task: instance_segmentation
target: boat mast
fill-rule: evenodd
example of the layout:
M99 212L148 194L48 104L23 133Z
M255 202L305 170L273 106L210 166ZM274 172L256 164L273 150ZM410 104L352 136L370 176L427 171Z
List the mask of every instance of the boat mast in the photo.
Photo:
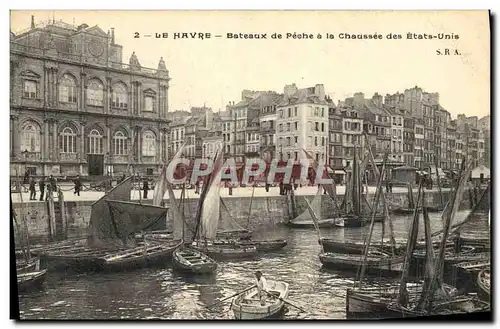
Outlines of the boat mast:
M361 213L360 208L359 187L359 172L357 156L357 148L355 145L354 150L353 166L352 173L352 200L353 208L355 216L360 216Z
M429 303L432 303L436 289L433 288L442 281L444 264L445 250L447 241L451 228L452 221L459 207L465 187L465 185L469 177L472 167L472 162L465 166L466 162L465 157L462 162L460 177L449 206L449 211L443 211L443 226L444 228L439 251L434 269L435 269L435 278L430 290Z
M185 219L185 182L184 182L181 196L182 204L182 211L181 215L182 221L182 237L183 243L185 240L185 224L186 226Z
M389 212L387 199L384 192L382 191L381 197L384 205L384 211L386 218L389 222L389 229L390 239L392 246L392 252L394 255L394 249L396 245L394 234L394 229L392 220ZM368 147L368 154L371 164L372 167L376 177L379 177L379 175L383 175L383 173L380 173L376 165L374 157L372 152L371 147ZM369 145L368 139L366 134L364 134L365 138L365 142Z
M24 207L24 203L22 193L22 186L19 179L19 173L17 169L16 171L16 177L18 184L18 190L20 198L21 210L20 209L22 223L23 223L24 234L23 235L21 231L18 232L22 235L22 240L24 240L24 243L22 243L23 247L23 252L25 255L26 260L29 261L31 257L30 247L29 236L28 226L25 214ZM16 223L17 225L17 221L16 219ZM14 218L15 220L15 215Z
M401 276L398 297L398 301L400 305L404 303L404 294L405 296L407 278L409 274L409 270L411 258L416 244L418 231L418 227L419 211L420 211L419 206L422 201L422 191L423 181L421 181L419 185L418 193L417 202L416 206L414 210L414 214L411 227L408 233L407 248L403 265L403 271Z
M255 186L255 181L253 182L252 193L249 208L247 220L247 227L245 228L249 229L250 224L250 220L252 205L253 200L254 196Z
M434 157L435 161L436 171L436 176L438 188L439 194L440 205L440 209L443 209L444 207L443 197L442 192L439 173L438 167L438 163L437 156Z
M370 244L373 232L374 224L379 201L380 201L380 195L382 191L382 175L379 175L375 197L373 202L372 213L369 232L366 242L364 246L363 255L363 259L360 272L359 281L359 286L361 287L365 270L366 268L366 264L368 253L370 248ZM388 157L388 153L386 150L384 157L382 165L382 172L384 172L386 163Z

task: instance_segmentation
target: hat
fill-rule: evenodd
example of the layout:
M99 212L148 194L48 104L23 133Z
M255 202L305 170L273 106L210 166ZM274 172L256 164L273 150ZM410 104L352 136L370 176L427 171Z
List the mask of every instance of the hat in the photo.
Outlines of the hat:
M256 275L258 274L262 275L262 272L258 270L257 271L256 270L254 274Z

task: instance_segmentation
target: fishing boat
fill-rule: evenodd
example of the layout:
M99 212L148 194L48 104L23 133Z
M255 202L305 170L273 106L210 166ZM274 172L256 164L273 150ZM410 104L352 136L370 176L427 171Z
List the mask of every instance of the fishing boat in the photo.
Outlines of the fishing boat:
M361 188L361 181L364 176L366 167L370 158L366 155L360 164L357 157L357 149L355 146L354 158L352 164L352 171L349 176L345 194L341 206L341 210L335 221L335 226L340 227L362 227L368 225L372 220L376 223L383 223L387 215L378 213L378 203L374 205L376 210L374 215L372 215L373 211L372 207L368 202L365 194L362 193ZM362 209L363 203L368 210L364 213Z
M491 285L490 287L491 281L490 270L489 268L483 270L479 272L477 278L478 296L483 300L489 302L491 297Z
M33 291L42 289L46 279L47 269L43 269L45 270L38 271L19 273L17 273L17 281L18 293L27 293Z
M183 243L181 246L174 251L172 259L173 268L175 271L192 274L210 274L215 272L217 268L217 262L202 252L190 248ZM183 190L182 190L180 202L182 206L180 210L171 186L168 186L169 197L174 201L173 208L174 206L174 221L177 225L174 224L174 237L177 237L179 233L179 226L182 225L182 241L185 241L185 228L186 224L185 219L185 186L183 183Z
M11 216L17 230L18 240L21 246L22 252L22 259L17 254L15 261L18 293L27 293L34 290L38 290L42 288L46 278L47 269L40 269L40 259L32 257L30 249L29 229L25 215L23 198L21 188L18 188L21 204L20 216L23 227L20 226L17 220L17 216L12 203L12 197L10 200L10 208Z
M242 228L241 229L229 230L218 230L216 235L217 239L226 239L230 240L234 239L241 240L247 240L251 239L252 235L252 231Z
M348 318L367 318L371 319L376 318L387 318L400 317L400 315L388 309L388 305L398 297L399 285L379 285L368 287L361 289L356 289L348 288L346 294L346 314ZM416 304L420 297L423 287L423 282L409 282L406 286L408 294L408 302L412 304ZM441 300L445 300L448 295L452 295L457 293L457 289L449 285L443 285L447 294L439 294Z
M284 309L285 304L284 300L288 297L289 289L288 283L280 281L275 281L267 280L266 290L270 293L262 302L259 296L257 286L234 298L231 304L231 309L234 315L235 319L242 320L256 320L272 318L280 315Z
M220 146L215 156L214 164L212 172L206 177L200 197L195 218L196 226L193 240L190 247L200 252L204 253L215 260L226 259L233 259L252 258L258 255L256 246L246 246L222 240L216 242L217 231L220 226L221 221L234 222L228 210L220 196L221 178L221 170L223 163L223 156Z
M443 228L441 245L435 259L431 241L430 220L424 204L422 205L424 221L425 235L427 243L424 282L419 299L417 303L409 303L409 299L407 295L407 285L409 270L408 265L413 254L418 224L418 211L415 215L410 229L404 269L400 280L398 297L387 305L388 311L393 313L400 317L409 317L463 313L488 310L489 304L479 301L476 297L458 294L454 295L445 293L446 298L443 300L438 296L440 291L446 291L443 288L443 280L445 257L445 247L451 228L451 223L457 212L460 204L466 181L467 181L472 168L470 163L465 170L465 162L463 160L460 178L450 200L450 205L448 210L443 213ZM422 184L420 184L419 191L419 201Z
M407 196L408 200L408 206L406 207L398 207L392 210L393 214L404 215L410 215L414 213L415 209L415 205L412 187L411 183L408 183L407 188L408 188L408 192Z
M364 256L358 255L333 253L329 252L320 254L319 257L321 262L325 267L343 270L358 270L361 265L365 263L367 267L367 272L373 273L388 272L401 272L404 259L404 257L396 257L382 251L371 249L368 254L365 261Z
M134 248L128 248L122 251L112 253L108 253L98 258L97 263L97 267L99 270L112 271L116 271L134 268L138 268L156 265L163 265L171 258L174 251L182 245L182 241L178 240L174 240L160 243L154 242L140 244Z
M38 258L30 258L29 260L21 259L16 259L16 272L19 273L25 273L32 272L36 269L40 269L40 259Z
M172 255L176 245L180 245L181 241L165 241L161 243L149 242L140 242L135 239L136 234L142 232L166 230L166 219L168 208L134 202L130 202L130 194L133 184L132 177L128 177L117 185L101 198L92 204L91 215L89 226L89 235L86 240L75 241L67 244L61 244L40 250L37 255L51 267L58 269L70 269L80 272L117 268L130 268L158 261L160 262Z

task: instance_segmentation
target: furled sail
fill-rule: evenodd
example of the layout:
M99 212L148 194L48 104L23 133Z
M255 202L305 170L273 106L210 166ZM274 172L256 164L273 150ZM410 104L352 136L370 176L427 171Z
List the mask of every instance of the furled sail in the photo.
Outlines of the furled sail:
M153 205L160 206L164 197L164 196L167 191L167 184L169 184L167 177L167 169L168 165L164 164L162 168L162 171L158 180L155 185L155 186L153 194ZM185 142L177 151L173 158L174 159L175 159L179 158L182 154L185 148Z
M131 201L132 179L132 175L118 184L102 197L91 205L91 215L89 225L89 236L87 240L88 245L92 247L102 247L109 243L116 244L117 240L118 240L115 234L115 230L111 216L110 210L105 200Z
M220 198L221 176L222 172L221 169L223 165L223 156L220 147L216 154L212 172L209 177L207 189L206 193L202 202L200 218L200 225L198 235L200 237L207 240L214 240L216 236L220 212Z
M107 203L110 210L111 219L113 226L113 232L110 232L110 238L114 237L121 239L125 245L129 245L134 243L130 239L134 237L135 233L143 231L149 231L166 230L166 223L165 219L168 208L151 205L123 201L111 200L104 201Z

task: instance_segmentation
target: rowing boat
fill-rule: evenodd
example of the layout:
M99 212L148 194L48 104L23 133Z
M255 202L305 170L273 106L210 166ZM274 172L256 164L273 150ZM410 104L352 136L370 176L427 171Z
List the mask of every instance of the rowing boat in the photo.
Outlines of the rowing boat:
M275 281L267 280L266 288L269 294L261 300L259 297L257 286L234 298L231 305L232 310L235 318L239 320L257 320L275 317L281 314L284 308L285 304L284 300L288 297L289 289L288 283L280 281Z
M26 293L35 290L39 290L42 288L46 278L47 269L33 272L21 273L17 273L17 284L19 293Z
M478 291L478 295L481 299L489 302L490 301L491 291L490 281L491 279L490 274L490 270L489 269L485 269L478 273L477 281Z
M174 251L172 258L173 266L174 270L176 270L180 272L198 274L207 274L215 272L217 268L217 262L201 252L193 249L187 248L179 248Z
M253 258L257 256L258 254L257 248L254 246L246 246L235 244L230 243L229 241L225 241L219 240L217 244L212 243L207 241L207 243L194 241L190 246L191 248L199 251L206 254L210 257L216 260L231 259L242 259Z

